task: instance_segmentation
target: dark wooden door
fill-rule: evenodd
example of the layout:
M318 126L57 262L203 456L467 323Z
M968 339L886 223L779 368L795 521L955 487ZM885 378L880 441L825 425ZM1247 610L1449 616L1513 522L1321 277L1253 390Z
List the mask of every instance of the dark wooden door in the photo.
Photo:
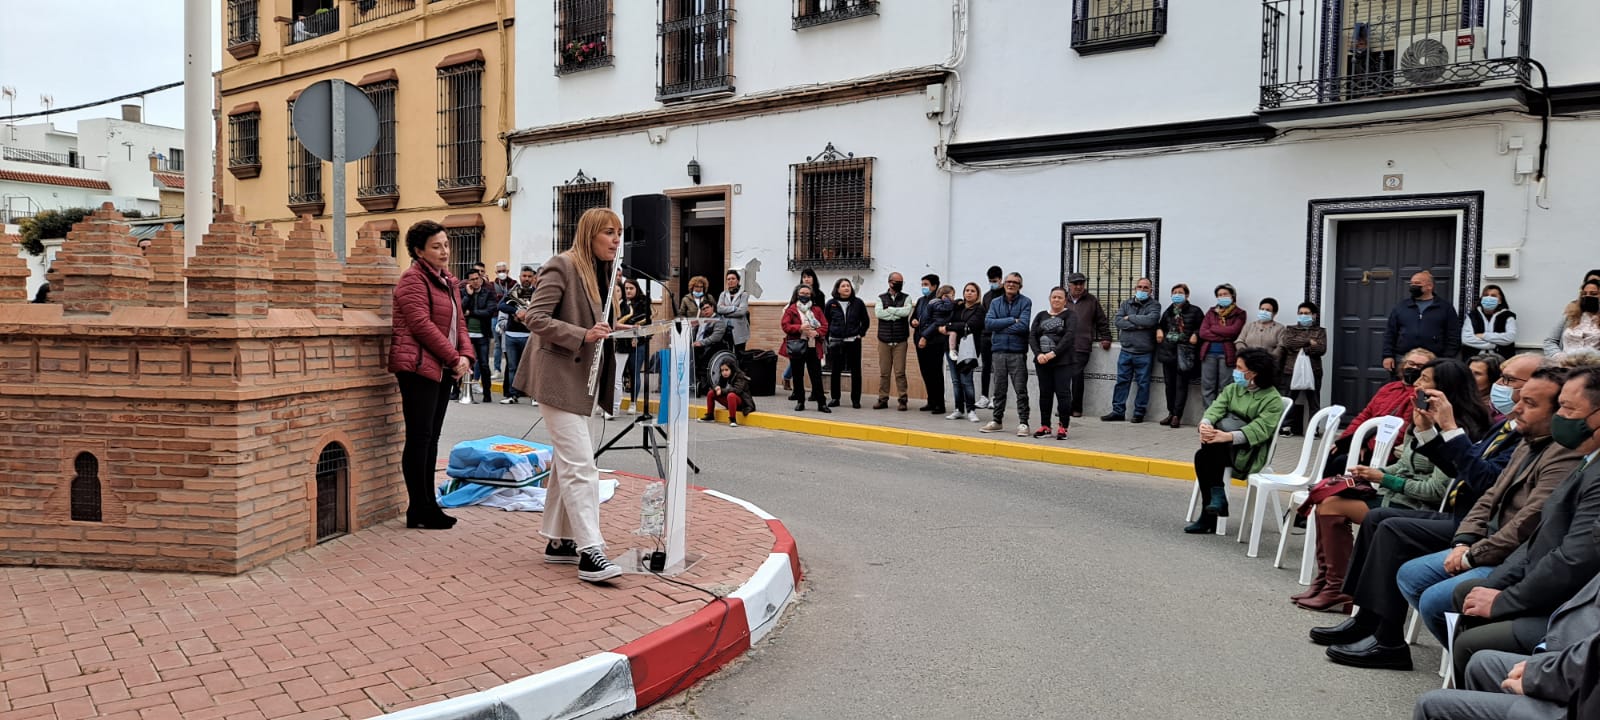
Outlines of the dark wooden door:
M1425 269L1435 277L1437 300L1453 304L1456 285L1453 267L1455 252L1455 221L1452 217L1345 221L1337 224L1336 274L1333 290L1334 312L1323 314L1333 348L1329 374L1332 402L1346 407L1351 415L1359 411L1379 387L1393 379L1382 367L1382 341L1388 315L1393 306L1407 297L1410 276Z

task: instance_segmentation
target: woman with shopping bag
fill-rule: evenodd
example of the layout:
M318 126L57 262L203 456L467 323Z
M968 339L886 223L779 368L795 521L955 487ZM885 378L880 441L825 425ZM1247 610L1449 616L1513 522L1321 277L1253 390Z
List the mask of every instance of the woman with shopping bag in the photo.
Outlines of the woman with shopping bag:
M962 301L956 305L950 321L938 329L942 335L956 338L956 349L953 357L948 358L947 364L952 383L954 402L953 412L945 417L952 420L964 418L971 422L978 422L974 377L974 372L978 365L977 341L984 328L984 308L979 287L976 283L969 282L964 286Z
M1308 419L1320 410L1320 389L1322 382L1322 358L1327 348L1326 329L1320 326L1318 306L1309 300L1298 305L1295 324L1287 326L1283 331L1279 341L1284 357L1284 367L1289 370L1280 380L1280 392L1295 401L1280 431L1283 436L1301 435Z

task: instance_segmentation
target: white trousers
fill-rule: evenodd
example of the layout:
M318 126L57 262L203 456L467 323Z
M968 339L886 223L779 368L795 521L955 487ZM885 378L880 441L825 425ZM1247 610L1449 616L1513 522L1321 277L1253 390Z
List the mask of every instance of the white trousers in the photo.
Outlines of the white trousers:
M571 539L579 549L604 545L599 518L600 493L599 472L596 465L588 418L555 408L548 404L541 404L540 408L553 444L553 467L546 484L546 500L541 534L550 539Z
M624 394L624 375L631 353L615 353L614 382L613 404L610 411L613 415L620 414L620 404ZM634 405L633 410L639 409Z

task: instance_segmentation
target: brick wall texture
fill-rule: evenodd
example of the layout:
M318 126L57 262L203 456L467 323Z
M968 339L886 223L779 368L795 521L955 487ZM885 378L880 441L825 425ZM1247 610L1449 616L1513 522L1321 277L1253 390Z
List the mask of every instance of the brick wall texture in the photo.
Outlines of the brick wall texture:
M182 270L181 233L159 233L155 243L178 243L146 261L116 213L107 206L73 230L58 265L67 303L32 305L9 287L0 299L0 563L237 573L316 543L317 539L317 460L331 443L340 443L349 457L338 497L342 527L352 531L395 517L405 504L399 464L402 425L398 393L384 365L391 321L371 308L376 284L391 288L398 272L374 235L358 237L351 254L363 257L359 308L341 305L343 274L327 239L316 227L298 223L291 235L295 251L264 251L255 232L228 209L218 215L196 257ZM101 516L98 522L71 519L76 459L85 452L97 460ZM275 255L287 264L281 280L268 260ZM173 284L188 278L188 307Z

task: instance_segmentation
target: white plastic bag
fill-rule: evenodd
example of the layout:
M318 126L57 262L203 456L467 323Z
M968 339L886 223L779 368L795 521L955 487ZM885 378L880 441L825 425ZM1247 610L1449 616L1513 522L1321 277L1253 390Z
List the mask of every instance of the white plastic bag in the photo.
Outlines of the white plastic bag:
M1302 351L1298 356L1294 364L1290 385L1290 390L1315 390L1315 378L1311 362L1308 355Z
M974 335L969 334L962 337L958 342L957 357L957 362L968 361L976 361L978 358L975 342Z

